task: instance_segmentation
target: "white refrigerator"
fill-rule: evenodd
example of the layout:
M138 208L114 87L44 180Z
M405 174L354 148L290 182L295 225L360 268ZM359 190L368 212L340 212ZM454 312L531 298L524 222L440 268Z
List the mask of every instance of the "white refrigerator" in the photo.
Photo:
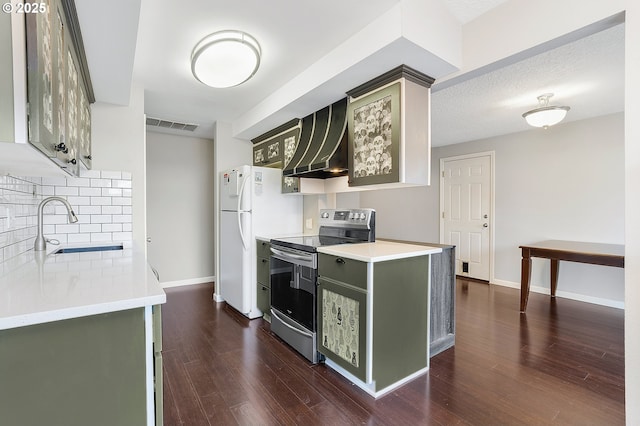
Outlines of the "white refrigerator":
M221 172L220 181L220 243L219 270L216 274L220 297L241 313L251 319L262 316L262 312L257 308L256 273L257 269L256 258L256 236L270 237L302 233L303 201L301 195L281 194L282 176L280 169L244 165Z

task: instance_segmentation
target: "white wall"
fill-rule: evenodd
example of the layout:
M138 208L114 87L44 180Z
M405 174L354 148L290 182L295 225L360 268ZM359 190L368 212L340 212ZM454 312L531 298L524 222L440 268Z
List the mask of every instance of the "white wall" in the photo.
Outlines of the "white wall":
M120 106L99 102L93 104L91 109L92 117L92 168L96 170L115 170L132 173L132 184L133 240L136 246L146 251L146 224L145 135L144 90L139 87L134 87L131 92L131 98L128 106Z
M558 125L547 130L537 129L520 133L433 149L432 167L433 173L432 186L426 187L364 192L360 193L360 206L377 209L377 236L425 242L439 242L439 162L441 158L486 151L495 151L495 268L492 282L519 288L521 252L518 245L549 239L559 239L624 244L624 119L621 113L603 117ZM562 262L560 269L558 295L566 297L620 307L624 300L624 273L623 269ZM549 262L534 258L532 276L533 291L549 291Z
M636 42L640 39L640 1L626 0L625 38L627 42L625 46L625 204L625 355L626 362L625 377L626 411L626 422L630 425L640 424L640 390L640 369L636 363L640 358L640 284L640 224L640 198L638 194L638 182L640 182L640 125L640 81L637 77L640 73L640 51Z
M159 272L160 281L164 286L212 281L214 274L215 245L214 216L214 147L213 140L149 132L147 132L147 229L151 241L148 246L148 256L150 264Z

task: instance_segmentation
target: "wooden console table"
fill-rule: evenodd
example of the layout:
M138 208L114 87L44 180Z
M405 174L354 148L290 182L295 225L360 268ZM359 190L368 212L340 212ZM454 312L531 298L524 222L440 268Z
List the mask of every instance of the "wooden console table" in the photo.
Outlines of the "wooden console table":
M624 245L567 241L549 240L527 245L519 246L522 250L520 305L520 312L525 312L527 305L530 287L531 271L531 257L551 259L551 278L550 283L551 297L555 297L558 279L560 260L624 268Z

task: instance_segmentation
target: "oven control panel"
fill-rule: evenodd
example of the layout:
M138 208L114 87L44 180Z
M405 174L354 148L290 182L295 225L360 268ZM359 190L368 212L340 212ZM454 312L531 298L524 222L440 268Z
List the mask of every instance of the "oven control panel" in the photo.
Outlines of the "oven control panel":
M375 223L375 209L322 209L320 212L320 226L345 227L369 228L371 224Z

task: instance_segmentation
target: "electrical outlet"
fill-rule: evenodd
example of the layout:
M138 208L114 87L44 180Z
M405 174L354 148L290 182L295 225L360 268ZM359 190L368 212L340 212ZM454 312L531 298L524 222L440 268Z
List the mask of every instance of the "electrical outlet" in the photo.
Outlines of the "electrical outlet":
M311 230L313 227L313 219L311 218L307 218L305 222L305 228L309 230Z

